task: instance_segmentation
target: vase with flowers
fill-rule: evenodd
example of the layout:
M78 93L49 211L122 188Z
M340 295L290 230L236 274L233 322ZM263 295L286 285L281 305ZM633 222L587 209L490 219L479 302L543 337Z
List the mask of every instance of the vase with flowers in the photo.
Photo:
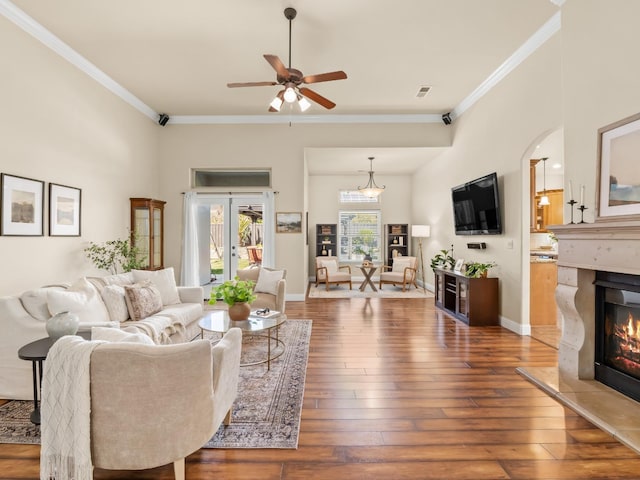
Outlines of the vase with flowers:
M240 280L237 276L232 280L228 280L212 289L212 294L209 303L214 304L219 299L223 301L229 306L228 312L230 319L235 321L242 320L247 320L250 314L250 304L258 298L254 293L255 282L248 280Z

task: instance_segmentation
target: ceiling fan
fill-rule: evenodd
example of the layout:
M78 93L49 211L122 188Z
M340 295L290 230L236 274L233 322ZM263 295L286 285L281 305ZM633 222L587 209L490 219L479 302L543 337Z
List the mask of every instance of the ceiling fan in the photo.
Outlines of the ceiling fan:
M296 17L297 11L290 7L284 10L285 17L289 20L289 68L285 66L278 56L270 54L262 55L277 73L276 81L233 83L226 84L230 88L260 86L271 86L280 85L285 88L279 92L271 103L269 112L279 112L284 102L292 103L297 101L303 112L310 107L309 99L328 109L336 107L335 103L303 85L343 79L347 78L346 72L338 71L306 76L299 70L291 68L291 34L292 20Z

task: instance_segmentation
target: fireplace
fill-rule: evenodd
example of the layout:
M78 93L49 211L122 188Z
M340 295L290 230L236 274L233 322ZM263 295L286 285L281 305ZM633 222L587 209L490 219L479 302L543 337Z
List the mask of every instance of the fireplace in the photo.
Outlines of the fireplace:
M636 275L597 271L596 275L595 306L595 379L640 402L640 277Z

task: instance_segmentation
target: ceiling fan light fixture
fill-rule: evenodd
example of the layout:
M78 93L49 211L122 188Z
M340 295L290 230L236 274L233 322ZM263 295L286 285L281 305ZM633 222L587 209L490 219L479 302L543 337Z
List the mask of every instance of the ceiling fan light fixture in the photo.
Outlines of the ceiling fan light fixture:
M270 105L270 107L277 111L280 111L283 101L279 96L276 96L272 101Z
M288 103L292 103L296 101L297 99L297 94L294 88L293 84L287 84L284 94L284 100Z
M375 157L368 157L370 162L369 179L367 184L363 187L358 187L358 191L367 197L372 198L379 196L385 189L387 187L384 185L381 187L377 185L374 179L374 172L372 166L372 162Z
M300 96L298 102L301 112L305 112L311 105L309 101L305 98L302 96Z

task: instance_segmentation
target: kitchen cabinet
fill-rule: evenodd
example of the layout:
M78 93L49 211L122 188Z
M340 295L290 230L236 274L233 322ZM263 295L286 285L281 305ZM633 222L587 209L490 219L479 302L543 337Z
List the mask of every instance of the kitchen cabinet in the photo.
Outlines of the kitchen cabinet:
M555 299L555 291L557 284L557 263L554 261L532 261L530 265L530 326L549 325L557 325L557 305Z

